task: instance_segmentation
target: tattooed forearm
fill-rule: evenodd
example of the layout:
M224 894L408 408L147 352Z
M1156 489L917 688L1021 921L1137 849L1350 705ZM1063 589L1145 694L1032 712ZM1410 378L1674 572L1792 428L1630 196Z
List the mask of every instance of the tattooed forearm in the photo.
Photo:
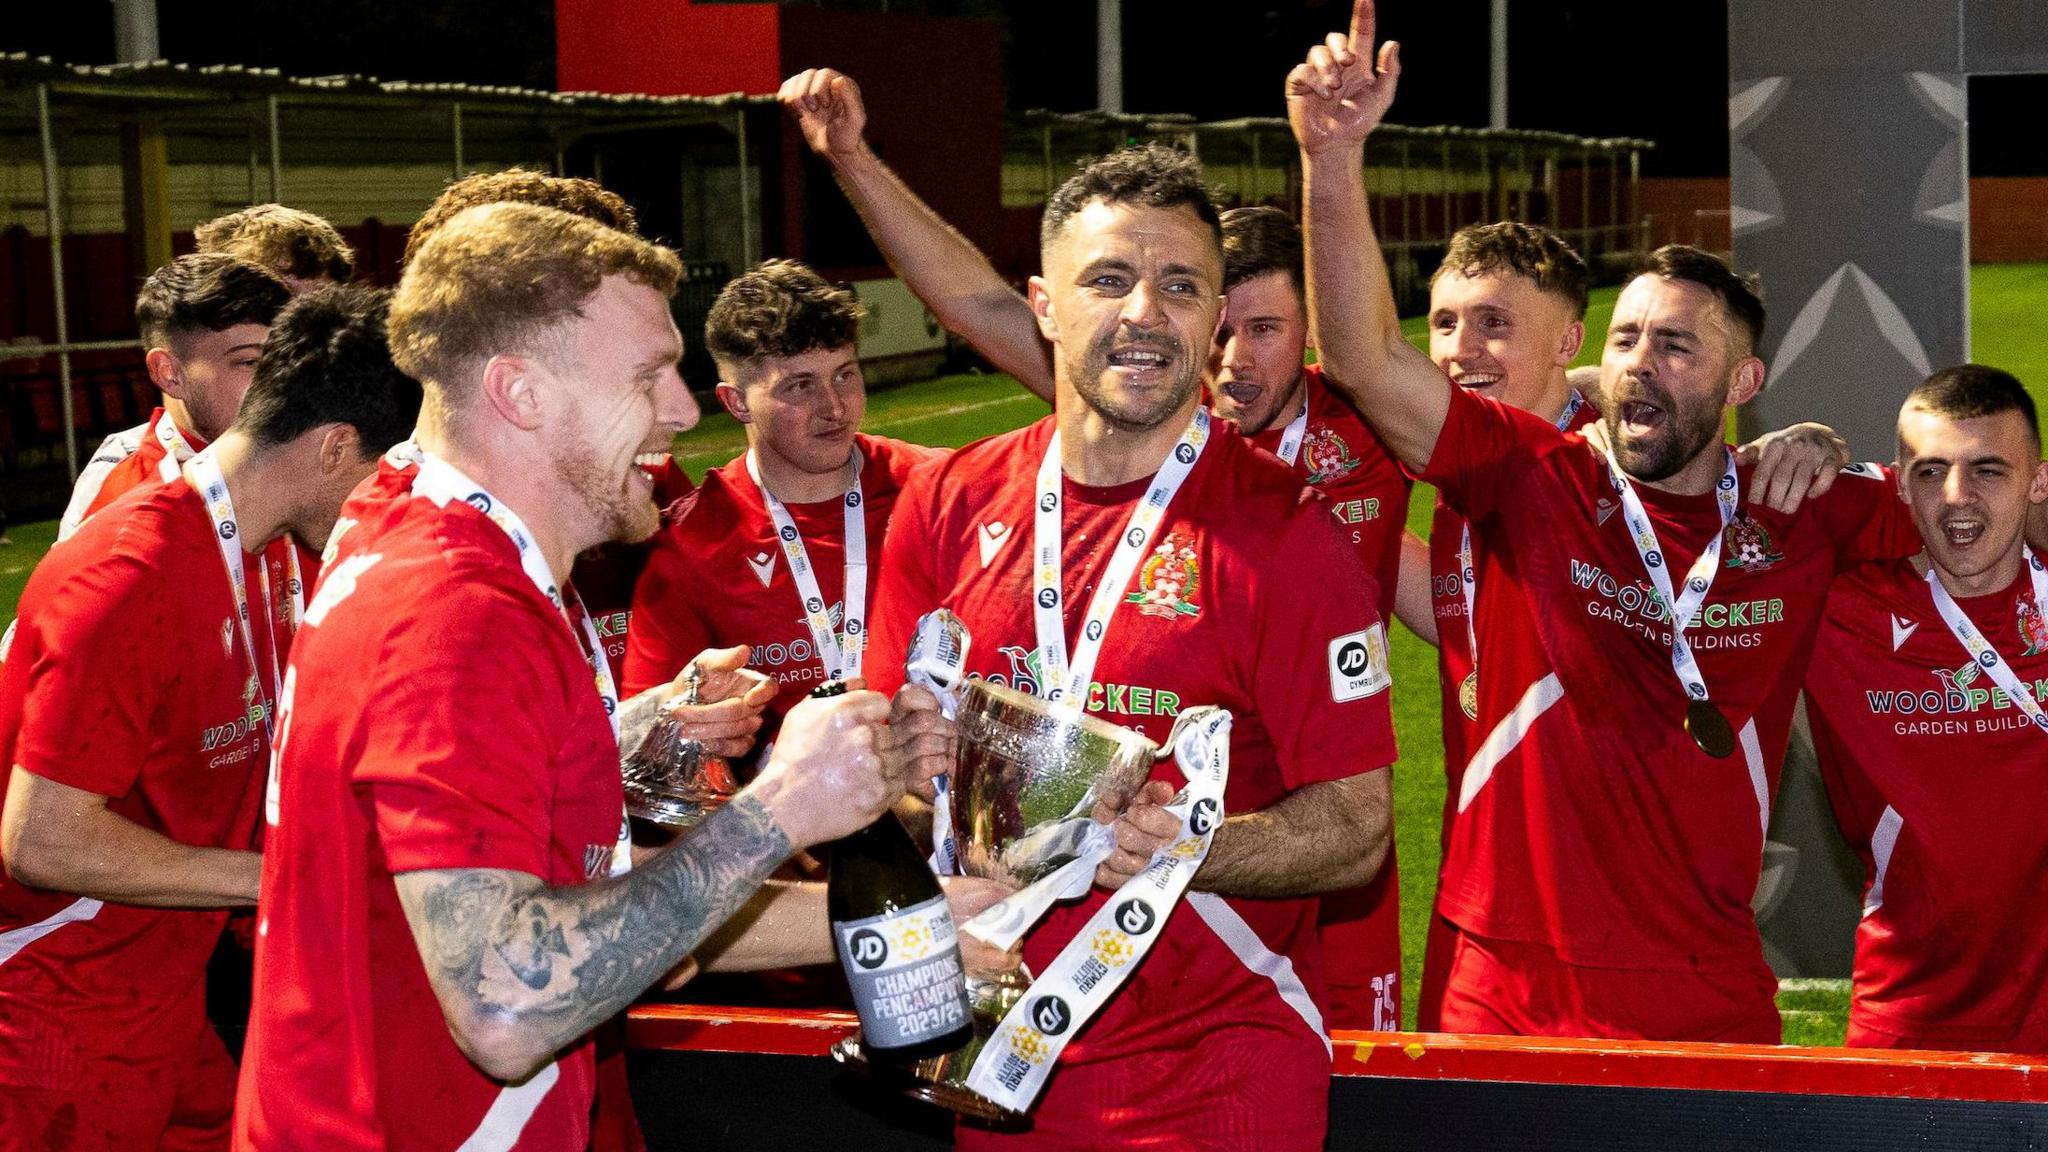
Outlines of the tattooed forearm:
M630 750L638 749L660 715L663 695L663 689L658 687L643 692L621 703L618 714L620 725L619 746L623 755L630 755Z
M789 841L762 804L743 794L630 874L584 886L548 888L524 873L481 871L418 872L399 877L400 891L435 987L460 1042L465 1024L474 1024L479 1032L510 1033L519 1052L535 1066L623 1008L740 909L791 851ZM495 1060L485 1070L505 1075ZM474 1057L478 1045L464 1044Z

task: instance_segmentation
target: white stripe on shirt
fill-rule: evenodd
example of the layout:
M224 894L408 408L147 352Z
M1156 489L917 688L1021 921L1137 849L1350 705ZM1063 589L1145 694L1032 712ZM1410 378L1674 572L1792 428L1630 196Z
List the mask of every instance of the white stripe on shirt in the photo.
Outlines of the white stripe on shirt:
M90 921L104 905L100 900L87 897L80 897L60 911L42 921L9 930L0 934L0 964L4 964L28 945L68 923Z
M1462 776L1457 811L1463 813L1488 781L1499 764L1519 745L1542 714L1564 698L1564 691L1557 674L1553 672L1530 686L1512 711L1502 719L1472 756Z
M528 1123L546 1095L560 1078L559 1061L553 1061L522 1084L504 1086L487 1111L476 1130L458 1147L457 1152L507 1152L515 1146Z
M1282 1000L1296 1011L1314 1034L1320 1038L1327 1052L1332 1051L1322 1016L1288 958L1268 949L1255 931L1224 898L1213 893L1196 892L1187 894L1186 901L1247 969L1272 981Z

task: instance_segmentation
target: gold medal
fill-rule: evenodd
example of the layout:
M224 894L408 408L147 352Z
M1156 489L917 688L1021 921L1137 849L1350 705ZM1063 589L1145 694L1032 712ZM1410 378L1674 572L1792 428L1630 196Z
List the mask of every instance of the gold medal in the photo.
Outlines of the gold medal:
M1476 721L1478 717L1477 677L1476 670L1467 675L1460 683L1458 694L1460 707L1468 719Z
M1684 724L1685 728L1701 751L1714 758L1727 758L1733 753L1736 743L1733 730L1724 714L1707 700L1694 700L1688 704Z

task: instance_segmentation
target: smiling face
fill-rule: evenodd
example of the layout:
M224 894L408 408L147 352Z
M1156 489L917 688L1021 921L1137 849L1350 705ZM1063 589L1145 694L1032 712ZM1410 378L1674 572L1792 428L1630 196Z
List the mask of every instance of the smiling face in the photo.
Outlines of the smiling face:
M1044 248L1045 275L1031 281L1032 303L1043 333L1054 346L1056 373L1063 393L1069 388L1112 428L1139 432L1191 416L1223 311L1221 253L1214 229L1188 208L1164 208L1095 200L1076 212Z
M718 390L721 398L736 419L747 425L749 444L763 459L781 463L778 473L791 469L814 476L836 476L846 465L865 410L864 380L854 346L810 350L721 367L726 378Z
M1726 406L1746 402L1761 384L1762 369L1717 295L1700 284L1646 273L1632 280L1618 297L1600 367L1603 416L1619 466L1632 477L1654 483L1670 479L1697 462L1722 442ZM1712 470L1719 473L1718 455Z
M1521 409L1544 412L1565 402L1559 373L1576 355L1585 331L1571 304L1557 293L1546 291L1529 277L1507 268L1469 274L1446 270L1431 283L1429 322L1429 356L1457 386Z
M1898 463L1907 500L1930 559L1952 591L1965 595L1989 594L2003 588L2017 571L2026 518L2032 505L2048 502L2048 465L2040 460L2040 445L2022 412L2012 409L1964 419L1943 415L1909 402L1900 415Z
M542 366L552 385L548 390L547 454L554 475L582 506L596 530L592 542L645 540L660 526L651 478L637 461L668 453L676 434L696 424L699 413L677 370L683 346L663 294L624 276L609 275L583 306L581 316L564 324L561 364Z
M1305 304L1291 277L1284 271L1271 271L1245 279L1226 291L1226 319L1218 333L1211 368L1210 404L1217 417L1235 422L1246 435L1258 434L1297 412L1308 334Z

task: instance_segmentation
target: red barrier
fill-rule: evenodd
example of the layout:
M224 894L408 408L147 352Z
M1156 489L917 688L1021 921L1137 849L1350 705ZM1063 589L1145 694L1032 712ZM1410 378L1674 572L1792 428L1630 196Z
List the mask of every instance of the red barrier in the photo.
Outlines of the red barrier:
M1785 1093L1789 1094L2013 1102L2048 1102L2048 1069L2029 1057L1985 1054L1826 1049L1749 1045L1698 1044L1340 1031L1333 1035L1336 1076ZM854 1029L854 1016L844 1011L747 1009L680 1005L641 1005L628 1014L628 1044L632 1048L824 1057L833 1043Z

